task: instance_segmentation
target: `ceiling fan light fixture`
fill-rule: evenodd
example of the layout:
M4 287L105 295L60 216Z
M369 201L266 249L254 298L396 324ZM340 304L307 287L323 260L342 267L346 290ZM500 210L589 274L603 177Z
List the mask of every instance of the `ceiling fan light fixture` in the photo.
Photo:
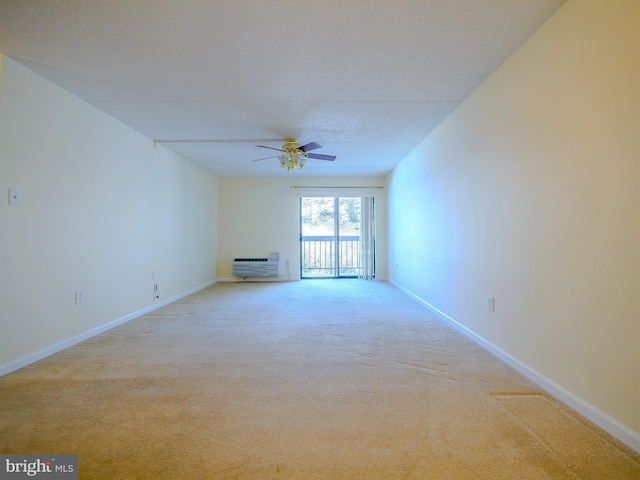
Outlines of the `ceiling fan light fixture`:
M278 156L280 166L287 169L288 172L296 168L303 169L306 163L307 155L303 152L295 148L283 149L283 151L286 153Z

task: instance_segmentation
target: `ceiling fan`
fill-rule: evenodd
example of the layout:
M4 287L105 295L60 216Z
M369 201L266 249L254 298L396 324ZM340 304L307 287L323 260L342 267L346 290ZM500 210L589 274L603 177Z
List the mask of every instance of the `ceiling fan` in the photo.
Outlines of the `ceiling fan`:
M331 155L326 155L309 152L323 147L315 142L313 142L300 146L295 138L288 138L280 149L263 145L256 145L256 147L265 148L282 152L281 154L254 160L252 161L260 161L278 157L281 167L290 171L296 168L302 169L305 167L307 159L313 159L329 161L334 161L336 157Z

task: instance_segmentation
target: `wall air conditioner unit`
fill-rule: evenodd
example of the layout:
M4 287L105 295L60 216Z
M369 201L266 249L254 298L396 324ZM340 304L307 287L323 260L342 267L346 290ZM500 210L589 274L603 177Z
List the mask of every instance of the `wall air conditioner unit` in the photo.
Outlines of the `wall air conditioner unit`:
M233 275L240 277L279 277L281 271L279 253L272 253L269 258L235 258L233 262Z

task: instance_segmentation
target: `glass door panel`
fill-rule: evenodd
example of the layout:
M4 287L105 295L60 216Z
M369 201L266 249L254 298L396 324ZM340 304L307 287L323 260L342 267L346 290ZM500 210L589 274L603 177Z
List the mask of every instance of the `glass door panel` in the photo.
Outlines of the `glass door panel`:
M360 223L361 201L361 197L337 197L338 205L338 226L336 234L338 241L338 258L339 262L338 271L338 276L349 277L357 277L359 272L360 252Z
M305 278L336 277L336 263L335 246L336 242L335 203L335 197L301 197L300 201L301 249L301 276Z

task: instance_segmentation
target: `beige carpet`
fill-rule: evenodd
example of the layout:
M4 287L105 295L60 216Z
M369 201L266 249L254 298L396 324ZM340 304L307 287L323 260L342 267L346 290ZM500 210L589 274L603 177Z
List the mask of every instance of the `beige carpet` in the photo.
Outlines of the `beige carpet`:
M311 280L288 283L218 284L0 379L0 452L5 453L78 453L80 479L625 479L640 479L640 457L558 402L388 284L353 280Z

